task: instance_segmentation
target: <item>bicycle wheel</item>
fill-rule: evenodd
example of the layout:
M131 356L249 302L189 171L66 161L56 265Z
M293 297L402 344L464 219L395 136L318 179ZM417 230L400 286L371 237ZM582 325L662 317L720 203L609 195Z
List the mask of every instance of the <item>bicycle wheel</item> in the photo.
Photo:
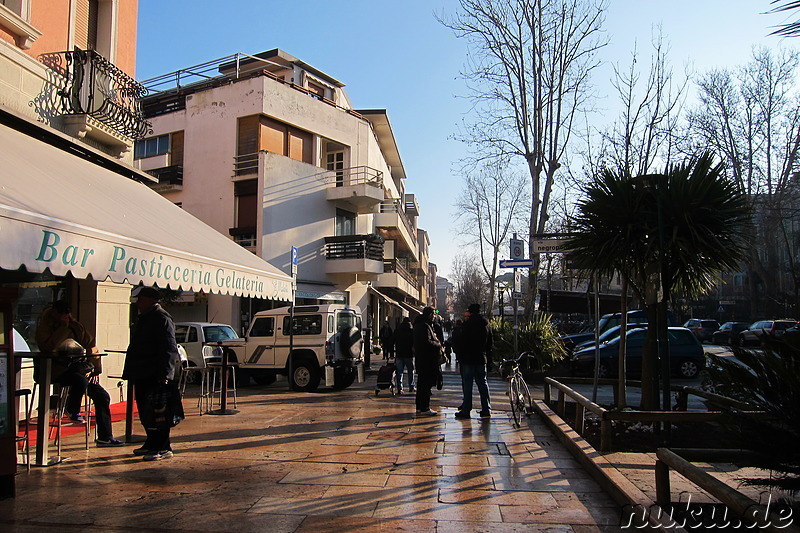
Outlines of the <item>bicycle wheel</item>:
M528 386L524 379L520 378L519 389L520 387L520 404L521 410L523 410L526 416L529 417L533 414L532 399Z
M509 398L511 406L512 416L515 427L520 427L521 425L520 393L519 384L519 380L518 376L512 376L509 382Z

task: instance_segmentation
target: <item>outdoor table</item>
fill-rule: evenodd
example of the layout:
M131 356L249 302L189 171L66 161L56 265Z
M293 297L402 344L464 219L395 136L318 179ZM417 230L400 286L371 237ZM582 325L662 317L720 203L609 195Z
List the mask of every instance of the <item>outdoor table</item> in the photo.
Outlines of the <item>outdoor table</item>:
M49 457L49 435L51 411L52 361L57 358L65 357L61 354L48 352L28 352L21 355L32 359L39 369L38 376L39 397L37 417L35 466L51 466L61 462L66 459L60 456ZM105 353L96 353L75 357L98 356L105 356Z
M229 366L229 347L244 347L244 344L227 344L224 348L221 341L216 344L222 349L222 356L221 371L221 391L220 408L215 410L207 411L207 414L218 415L232 415L240 412L237 410L227 408L227 401L228 383L227 374ZM218 366L218 364L211 364L208 366ZM212 399L212 406L213 404L213 397Z

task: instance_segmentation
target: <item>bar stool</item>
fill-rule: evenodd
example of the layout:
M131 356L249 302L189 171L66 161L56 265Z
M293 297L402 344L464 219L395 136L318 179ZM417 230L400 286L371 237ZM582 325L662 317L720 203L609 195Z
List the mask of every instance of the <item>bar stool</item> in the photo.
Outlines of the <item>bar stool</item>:
M207 377L208 369L205 365L201 366L196 366L190 365L188 356L183 346L179 344L178 349L180 360L180 365L178 377L178 386L182 400L185 395L185 390L188 383L188 379L191 375L195 375L200 386L200 391L197 405L199 410L199 414L203 415L203 401L206 400L206 410L208 410L208 394L206 393L207 385L210 381Z
M20 436L19 433L19 428L17 428L17 435L14 437L18 447L17 451L19 451L19 443L24 443L25 461L27 471L30 472L31 465L30 456L30 438L29 440L30 430L31 404L32 394L30 389L19 389L15 391L15 398L19 399L24 397L25 405L25 414L24 435Z
M210 383L210 387L207 391L212 400L213 405L213 396L218 394L221 402L223 389L222 386L222 370L223 366L222 359L221 347L215 346L203 346L203 356L206 366L209 370ZM234 407L237 407L236 373L236 369L239 365L238 362L229 362L227 366L231 376L231 386L227 390L233 392ZM217 378L219 375L219 387L217 384Z

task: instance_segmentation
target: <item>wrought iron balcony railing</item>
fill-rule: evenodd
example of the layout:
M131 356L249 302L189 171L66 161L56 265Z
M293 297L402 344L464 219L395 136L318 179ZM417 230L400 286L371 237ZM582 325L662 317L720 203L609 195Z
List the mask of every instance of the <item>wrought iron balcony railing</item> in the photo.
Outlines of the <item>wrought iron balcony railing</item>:
M353 235L349 236L341 236L325 237L326 260L349 259L368 259L383 262L384 242L380 236L374 235Z
M59 75L57 95L60 99L60 112L66 115L87 115L122 135L135 140L143 138L150 132L150 124L145 120L142 112L140 100L146 92L144 86L129 76L94 50L77 50L42 54L40 60Z

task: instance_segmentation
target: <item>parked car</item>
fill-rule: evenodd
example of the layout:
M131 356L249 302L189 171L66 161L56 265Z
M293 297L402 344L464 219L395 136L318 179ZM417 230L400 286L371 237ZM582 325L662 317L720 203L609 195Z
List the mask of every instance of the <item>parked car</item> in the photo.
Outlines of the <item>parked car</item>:
M562 336L558 339L563 343L569 355L575 351L576 346L587 341L593 341L595 337L594 330L594 324L575 334ZM621 323L621 313L610 313L602 316L598 322L598 329L601 334ZM645 310L633 310L627 312L627 322L630 324L639 323L641 324L649 321Z
M702 346L694 334L686 328L680 327L669 327L668 332L668 337L670 356L670 366L673 374L683 378L694 378L705 366L705 356ZM647 335L647 329L639 328L628 331L626 344L627 356L627 369L629 374L634 376L641 375L642 354ZM616 374L618 365L619 342L621 338L617 337L599 347L600 356L599 373L600 377L609 377ZM572 364L573 371L578 375L593 375L594 371L596 351L595 347L591 346L577 352L573 355Z
M797 320L791 319L782 319L780 320L763 320L755 322L746 329L741 332L739 337L741 346L755 345L757 346L762 344L762 336L767 335L772 336L777 338L781 337L786 330L798 324Z
M235 361L239 362L241 371L250 377L258 384L271 384L278 374L287 375L291 385L295 390L312 392L318 388L320 381L324 376L326 385L341 389L351 386L357 376L358 367L363 363L363 340L361 330L361 313L358 307L340 304L294 306L293 314L290 306L257 312L243 340L223 341L223 346L229 346Z
M220 341L240 338L239 336L229 324L201 322L177 322L175 326L176 340L186 351L189 366L205 366L203 358L203 345L206 343L215 343ZM218 357L221 361L221 352Z
M686 321L682 326L693 332L701 343L711 340L711 335L721 327L718 321L713 319L701 319L693 318Z
M615 338L619 337L620 333L621 325L617 325L603 332L599 337L599 341L601 345ZM575 346L574 351L576 352L585 348L594 346L595 341L594 336L591 340L587 340ZM628 323L626 329L628 330L646 327L648 323Z
M739 343L739 334L744 330L748 328L750 324L746 322L729 321L724 323L719 329L712 334L711 341L713 344L726 345L731 345Z

